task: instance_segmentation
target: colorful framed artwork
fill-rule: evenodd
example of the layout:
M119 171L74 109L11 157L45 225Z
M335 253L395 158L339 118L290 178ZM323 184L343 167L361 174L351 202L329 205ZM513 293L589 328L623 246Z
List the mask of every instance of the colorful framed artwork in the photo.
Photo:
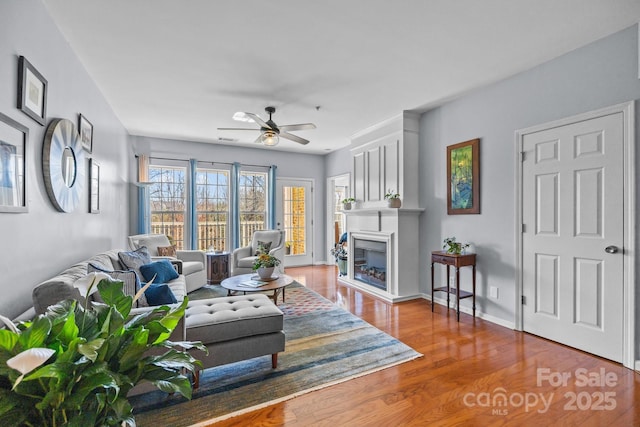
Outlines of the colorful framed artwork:
M47 81L24 56L19 56L19 65L18 104L18 108L36 121L41 125L45 125L46 117L47 95Z
M24 126L5 115L0 113L0 212L13 213L23 213L28 212L26 189L27 191L26 175L26 161L25 161L28 137L28 128Z
M78 126L80 139L83 149L89 153L92 153L93 135L93 126L89 120L81 114L79 116L79 122Z
M90 200L89 211L91 213L100 213L100 167L93 159L89 159L89 183L89 202Z
M480 188L479 139L471 140L452 145L447 147L447 212L449 215L458 214L480 214Z

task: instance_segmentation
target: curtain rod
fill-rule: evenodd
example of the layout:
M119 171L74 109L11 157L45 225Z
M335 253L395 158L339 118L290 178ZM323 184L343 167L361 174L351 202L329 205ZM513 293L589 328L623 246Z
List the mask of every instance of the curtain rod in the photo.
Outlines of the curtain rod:
M149 156L150 159L165 160L183 162L189 163L189 160L170 158L163 157ZM203 163L210 163L213 165L218 164L223 165L227 165L231 166L235 163L226 162L214 161L205 161L197 160L198 162ZM272 166L268 165L262 165L250 164L238 163L242 166L257 167L263 167L268 168ZM135 158L139 157L136 153Z

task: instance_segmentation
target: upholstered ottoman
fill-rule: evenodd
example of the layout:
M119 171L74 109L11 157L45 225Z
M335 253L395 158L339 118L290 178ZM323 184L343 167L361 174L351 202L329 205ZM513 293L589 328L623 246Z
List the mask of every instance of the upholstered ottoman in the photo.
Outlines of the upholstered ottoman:
M285 349L285 336L283 330L283 314L273 302L264 293L247 295L224 297L190 301L185 313L186 338L190 341L201 341L209 350L209 355L199 352L193 356L201 360L205 369L212 367L271 354L272 358L272 368L277 368L277 354ZM194 378L194 386L199 387L199 371Z

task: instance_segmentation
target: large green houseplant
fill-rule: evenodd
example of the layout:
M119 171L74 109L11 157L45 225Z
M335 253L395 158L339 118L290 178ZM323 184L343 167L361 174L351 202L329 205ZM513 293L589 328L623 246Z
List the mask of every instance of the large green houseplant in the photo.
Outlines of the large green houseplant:
M97 426L112 425L135 426L131 405L127 399L127 393L142 380L150 381L163 391L180 394L190 399L192 391L191 383L185 373L194 371L201 364L184 350L194 347L205 350L201 343L171 342L167 339L183 316L187 303L187 298L179 305L154 307L141 313L131 314L132 306L143 290L134 297L123 294L121 282L102 277L98 274L88 286L87 297L96 284L104 303L91 303L81 304L74 300L66 300L50 307L46 313L16 327L7 318L2 318L9 328L0 330L0 425L52 426ZM158 346L162 350L151 355L146 351Z

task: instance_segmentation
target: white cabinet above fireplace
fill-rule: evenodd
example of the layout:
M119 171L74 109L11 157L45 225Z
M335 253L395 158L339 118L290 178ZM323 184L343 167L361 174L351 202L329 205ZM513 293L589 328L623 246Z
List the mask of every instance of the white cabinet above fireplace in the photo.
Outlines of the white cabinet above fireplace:
M384 194L390 189L400 194L403 208L415 209L419 208L418 169L418 140L419 118L417 114L406 112L398 116L358 133L352 137L351 151L352 159L352 190L351 194L356 200L356 208L363 209L379 208L385 206Z

